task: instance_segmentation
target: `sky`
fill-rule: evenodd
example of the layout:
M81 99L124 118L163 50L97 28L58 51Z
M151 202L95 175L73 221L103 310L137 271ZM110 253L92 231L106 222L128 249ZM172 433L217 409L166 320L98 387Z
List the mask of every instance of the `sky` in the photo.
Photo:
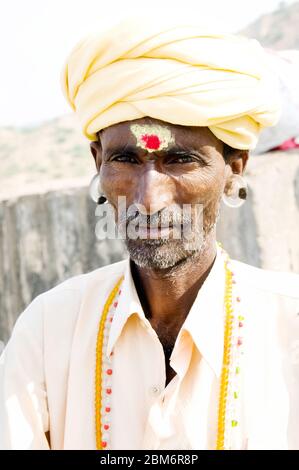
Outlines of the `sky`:
M145 15L149 7L157 10L157 14L171 14L174 6L183 5L185 10L195 15L208 17L213 21L225 26L226 31L236 32L263 14L275 10L281 2L277 0L179 0L152 0L148 2L140 0L21 0L0 0L0 52L1 62L0 85L0 126L12 126L31 127L71 111L62 94L60 84L60 74L62 66L69 52L80 39L91 30L93 31L98 27L105 27L112 22L120 19L122 15L141 11ZM284 0L285 4L294 3L295 0Z

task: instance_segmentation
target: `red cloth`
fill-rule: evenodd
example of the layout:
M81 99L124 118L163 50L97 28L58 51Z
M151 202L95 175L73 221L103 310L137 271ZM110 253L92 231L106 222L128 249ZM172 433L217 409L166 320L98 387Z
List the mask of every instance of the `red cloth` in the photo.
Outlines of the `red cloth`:
M272 149L273 150L287 150L297 148L299 148L299 142L298 138L294 138L296 137L289 139L278 146Z

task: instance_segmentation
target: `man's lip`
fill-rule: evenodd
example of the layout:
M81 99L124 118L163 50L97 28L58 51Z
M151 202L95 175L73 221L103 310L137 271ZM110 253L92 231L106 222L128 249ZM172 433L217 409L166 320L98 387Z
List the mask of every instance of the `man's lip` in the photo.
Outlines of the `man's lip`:
M140 228L144 228L148 229L152 228L156 229L163 228L172 228L173 226L172 224L169 224L165 225L157 225L159 226L153 225L154 226L148 225L139 225Z

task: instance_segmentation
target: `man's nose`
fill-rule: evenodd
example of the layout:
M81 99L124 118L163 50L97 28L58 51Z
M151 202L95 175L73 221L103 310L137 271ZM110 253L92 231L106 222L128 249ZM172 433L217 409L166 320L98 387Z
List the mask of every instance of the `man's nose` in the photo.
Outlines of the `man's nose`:
M173 183L169 177L156 169L153 165L151 165L143 171L137 184L134 203L140 205L144 206L145 213L149 215L153 214L165 208L173 203ZM143 207L139 209L142 211Z

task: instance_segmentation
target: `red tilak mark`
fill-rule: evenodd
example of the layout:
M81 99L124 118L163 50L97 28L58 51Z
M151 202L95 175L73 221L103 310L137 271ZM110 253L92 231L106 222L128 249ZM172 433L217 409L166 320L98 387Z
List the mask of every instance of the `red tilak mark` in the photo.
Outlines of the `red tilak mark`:
M154 134L150 135L146 134L141 136L141 139L144 143L146 148L149 149L156 150L160 148L161 142L158 136Z

